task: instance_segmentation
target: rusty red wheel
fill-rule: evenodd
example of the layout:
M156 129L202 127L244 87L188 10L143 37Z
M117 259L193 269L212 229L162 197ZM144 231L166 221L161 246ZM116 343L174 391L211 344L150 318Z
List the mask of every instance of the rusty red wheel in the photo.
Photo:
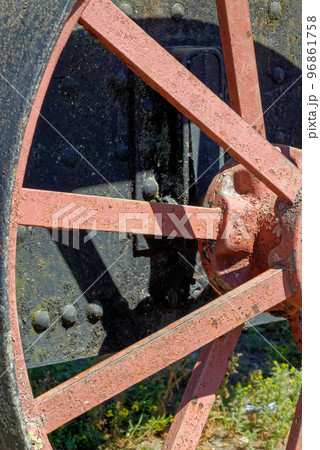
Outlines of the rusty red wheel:
M238 1L218 0L217 5L232 109L229 107L123 13L109 0L78 1L61 33L41 81L26 128L16 171L9 234L9 271L10 323L14 364L9 366L15 378L22 418L21 435L26 448L35 443L42 448L50 448L47 434L88 410L195 350L204 347L163 448L196 448L198 441L244 323L264 311L274 311L290 319L297 343L301 341L301 159L299 150L284 146L276 147L266 141L248 5L247 0ZM55 218L55 212L68 208L69 203L96 209L95 225L89 216L79 224L79 228L89 230L96 226L99 230L138 233L135 221L123 228L118 218L122 214L145 214L147 218L141 233L147 235L182 237L199 240L199 248L203 266L213 286L223 295L179 320L38 397L33 398L24 361L15 296L15 261L17 224L63 230L68 226ZM209 188L204 207L164 204L23 188L23 180L31 143L45 93L59 56L77 21L140 77L235 158L224 166ZM288 448L301 448L301 403L300 401L289 440ZM175 224L184 219L186 235ZM242 224L246 225L246 235L241 234ZM177 217L174 222L167 217Z

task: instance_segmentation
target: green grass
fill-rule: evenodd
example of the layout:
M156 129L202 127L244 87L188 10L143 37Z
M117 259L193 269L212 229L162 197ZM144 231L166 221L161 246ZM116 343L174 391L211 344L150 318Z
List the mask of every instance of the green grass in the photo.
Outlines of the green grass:
M283 443L290 429L302 384L301 372L285 363L280 363L275 360L272 364L270 376L264 377L261 370L251 372L247 378L233 386L225 383L220 389L217 400L211 412L211 416L221 423L226 429L247 437L249 441L249 448L254 448L254 444L259 441L265 449L274 449L278 444ZM249 404L261 410L253 412L248 409Z

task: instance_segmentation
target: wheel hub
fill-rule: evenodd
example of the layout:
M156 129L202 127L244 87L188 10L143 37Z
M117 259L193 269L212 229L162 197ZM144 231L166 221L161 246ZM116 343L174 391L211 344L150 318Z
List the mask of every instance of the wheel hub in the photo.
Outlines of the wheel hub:
M284 266L289 269L292 290L296 293L290 302L301 309L301 236L302 232L301 217L302 200L300 190L294 204L289 206L272 192L244 167L232 159L228 161L213 180L207 192L204 203L205 207L220 207L224 216L220 223L217 241L203 240L199 241L199 248L202 264L211 283L220 290L228 291L246 282L271 267ZM301 168L301 150L285 146L278 146L279 151L299 168Z

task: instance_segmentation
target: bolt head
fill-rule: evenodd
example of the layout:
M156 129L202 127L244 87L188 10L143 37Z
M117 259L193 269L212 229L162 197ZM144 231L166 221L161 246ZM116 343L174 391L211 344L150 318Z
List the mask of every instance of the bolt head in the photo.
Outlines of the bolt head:
M96 301L94 301L87 306L87 315L88 319L91 323L95 323L102 318L103 314L103 308L100 302Z
M270 15L277 19L280 18L282 12L282 8L280 2L272 2L270 5L269 11Z
M171 11L171 17L176 21L180 21L184 15L185 9L184 11L184 6L180 3L176 3L172 6Z
M131 150L130 149L127 144L126 144L123 142L119 142L116 147L116 149L115 153L117 158L121 160L125 160L129 155Z
M285 136L283 132L279 130L278 130L274 132L274 134L273 139L274 143L279 144L284 144L285 140Z
M151 98L149 98L149 97L145 99L142 104L142 107L146 112L151 113L153 112L155 106L154 103Z
M149 201L155 198L158 194L158 184L154 178L148 178L143 182L142 189L143 198L148 201Z
M119 9L127 15L127 16L131 18L133 14L133 11L131 5L125 2L124 2L122 3L121 3L119 8L121 8Z
M70 327L75 324L75 323L77 320L77 312L76 308L72 305L71 304L67 304L63 309L62 311L62 315L61 319L64 326L66 327Z
M49 328L50 322L50 317L48 311L44 310L40 310L35 313L32 323L35 330L35 331L40 332L44 331Z
M67 167L71 167L69 168L75 167L78 162L80 158L78 153L72 148L70 147L68 147L63 150L61 159L63 164Z
M66 76L63 80L61 86L61 91L62 91L67 94L71 94L75 92L76 88L76 84L75 79L69 76Z
M283 83L285 76L284 70L282 68L278 67L275 67L272 73L272 78L274 83L279 85Z

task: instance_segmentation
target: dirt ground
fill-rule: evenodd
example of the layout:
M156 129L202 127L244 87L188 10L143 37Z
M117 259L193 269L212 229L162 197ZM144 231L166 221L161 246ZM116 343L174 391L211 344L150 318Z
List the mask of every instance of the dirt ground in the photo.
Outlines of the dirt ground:
M247 437L232 433L232 431L228 431L221 425L216 422L213 418L209 418L199 444L196 450L218 450L216 449L234 450L249 449L249 441ZM141 449L150 450L161 450L164 440L154 436L152 438L144 440L141 444ZM256 441L250 447L256 450L264 450L265 446L260 442ZM274 450L281 450L286 448L286 442L276 446Z

